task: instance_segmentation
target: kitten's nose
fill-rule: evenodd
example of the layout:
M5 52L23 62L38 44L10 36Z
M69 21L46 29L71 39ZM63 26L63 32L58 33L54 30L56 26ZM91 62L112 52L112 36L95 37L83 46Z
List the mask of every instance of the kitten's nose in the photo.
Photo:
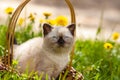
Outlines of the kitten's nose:
M63 46L65 42L61 36L58 41L58 44L61 46Z

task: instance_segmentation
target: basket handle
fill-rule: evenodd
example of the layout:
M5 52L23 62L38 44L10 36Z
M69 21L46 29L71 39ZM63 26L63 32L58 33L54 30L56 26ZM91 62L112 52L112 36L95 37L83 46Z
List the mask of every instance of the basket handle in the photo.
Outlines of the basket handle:
M10 58L13 57L13 47L14 35L16 24L16 23L21 12L25 6L30 0L24 0L17 8L13 14L9 23L7 33L6 40L7 38L6 42L7 40L6 44L7 43L8 57L8 62L8 66L10 66L11 62ZM10 43L12 40L12 45L10 45ZM5 64L7 64L7 62L5 61ZM11 53L11 57L10 55ZM7 59L5 59L6 61Z
M69 0L65 0L70 10L71 16L71 23L77 24L76 23L76 18L74 9L70 1ZM69 70L71 68L73 59L74 53L75 43L74 45L71 52L70 57L69 68L68 66ZM75 28L75 32L74 33L76 38L76 26Z

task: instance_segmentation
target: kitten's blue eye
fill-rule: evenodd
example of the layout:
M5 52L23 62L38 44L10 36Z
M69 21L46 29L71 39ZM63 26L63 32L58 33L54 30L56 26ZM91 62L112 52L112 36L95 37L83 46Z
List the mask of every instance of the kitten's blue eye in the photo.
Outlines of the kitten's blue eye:
M64 36L64 38L69 38L69 36Z
M58 38L57 36L52 36L51 39L52 37L52 42L57 42Z
M57 36L52 36L52 38L56 38L57 40Z
M72 39L68 36L64 36L63 39L67 42L68 42Z

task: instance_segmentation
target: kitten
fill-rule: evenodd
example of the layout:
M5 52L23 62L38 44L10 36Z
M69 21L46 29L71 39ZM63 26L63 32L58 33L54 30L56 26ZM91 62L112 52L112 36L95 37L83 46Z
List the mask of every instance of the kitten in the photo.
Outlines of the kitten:
M50 25L45 23L43 26L43 32L44 36L45 37L41 38L40 37L32 39L20 45L14 50L14 54L13 58L16 60L18 60L18 70L22 73L26 71L27 68L29 72L36 71L37 71L39 75L42 73L44 73L43 78L42 80L44 80L46 74L48 75L49 79L50 80L53 78L57 78L57 77L60 73L67 65L69 61L69 56L74 43L74 38L75 24L71 24L66 27L53 27Z

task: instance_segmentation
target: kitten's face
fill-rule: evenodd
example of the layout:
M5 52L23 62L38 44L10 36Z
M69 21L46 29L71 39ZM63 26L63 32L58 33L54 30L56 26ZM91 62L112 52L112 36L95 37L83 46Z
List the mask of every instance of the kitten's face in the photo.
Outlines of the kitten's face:
M68 25L67 27L51 27L50 25L46 24L43 25L44 40L45 44L51 48L52 49L56 49L67 48L71 48L73 44L74 40L74 36L75 24Z

